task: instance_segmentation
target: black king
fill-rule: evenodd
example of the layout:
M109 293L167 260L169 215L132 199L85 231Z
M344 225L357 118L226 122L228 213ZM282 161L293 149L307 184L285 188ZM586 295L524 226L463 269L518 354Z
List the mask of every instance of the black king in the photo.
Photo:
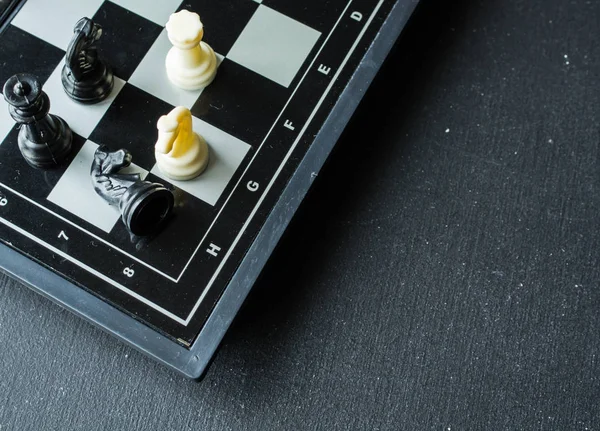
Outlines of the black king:
M18 74L9 78L3 87L3 95L9 106L9 113L18 124L20 129L18 135L18 146L25 160L33 167L43 169L57 168L69 157L72 147L73 134L65 121L56 115L49 114L50 104L48 96L42 89L39 79L31 74Z

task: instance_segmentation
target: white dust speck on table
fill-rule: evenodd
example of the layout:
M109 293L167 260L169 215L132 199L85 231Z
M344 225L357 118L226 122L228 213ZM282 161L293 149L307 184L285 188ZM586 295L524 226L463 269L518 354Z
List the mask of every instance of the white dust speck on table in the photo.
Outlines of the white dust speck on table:
M571 64L570 63L569 58L568 60L568 56L566 53L564 56L566 66L567 65Z
M450 131L450 130L448 127L445 131L445 133L449 133Z

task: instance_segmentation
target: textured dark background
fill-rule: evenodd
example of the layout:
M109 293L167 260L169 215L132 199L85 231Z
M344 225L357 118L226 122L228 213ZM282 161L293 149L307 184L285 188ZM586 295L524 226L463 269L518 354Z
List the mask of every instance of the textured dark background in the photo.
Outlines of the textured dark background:
M147 430L373 429L442 430L488 429L599 430L600 426L600 304L598 253L600 245L600 2L593 0L516 0L442 1L426 0L370 92L228 336L203 383L190 382L151 361L14 282L2 278L0 294L0 430L134 429Z

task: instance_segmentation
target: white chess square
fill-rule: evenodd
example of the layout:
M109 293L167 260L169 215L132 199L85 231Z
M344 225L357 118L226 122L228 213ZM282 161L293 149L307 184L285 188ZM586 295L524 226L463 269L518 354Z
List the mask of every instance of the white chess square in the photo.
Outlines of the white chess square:
M98 195L93 188L90 175L90 170L95 152L98 147L94 142L87 141L74 159L50 194L47 199L102 230L109 233L121 217L118 209L111 206ZM149 173L138 166L132 165L121 172L128 173L141 173L143 179Z
M14 120L13 120L8 111L8 104L1 95L0 97L0 144L3 142L13 128L15 124Z
M48 42L65 51L66 51L73 35L73 29L78 20L84 17L92 18L103 2L103 0L79 0L75 1L71 0L28 0L16 16L12 23L16 26Z
M176 12L178 8L181 4L181 0L163 0L152 2L150 5L148 0L111 0L112 2L141 16L163 27L165 26L171 14Z
M225 57L288 88L321 35L321 33L272 9L261 4L229 52Z
M115 76L114 88L108 98L99 103L91 105L86 105L73 101L64 91L61 80L61 75L64 62L64 58L45 83L43 88L50 98L51 108L50 112L64 119L68 124L72 131L85 138L89 137L125 84L126 82Z
M193 116L193 123L194 131L204 137L209 146L210 155L209 164L203 174L193 180L185 181L174 181L165 176L156 165L152 168L152 173L213 206L215 205L248 152L250 148L248 144Z
M129 83L174 106L181 106L191 109L201 94L203 90L190 91L181 89L172 84L168 78L165 63L167 55L172 46L168 38L167 31L163 30L129 80ZM217 53L217 59L220 65L223 58Z

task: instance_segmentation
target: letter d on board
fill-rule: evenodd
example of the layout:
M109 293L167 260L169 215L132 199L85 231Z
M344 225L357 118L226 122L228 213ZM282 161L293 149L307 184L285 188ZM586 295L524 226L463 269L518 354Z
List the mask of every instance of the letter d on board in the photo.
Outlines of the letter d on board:
M352 19L358 21L356 22L361 22L363 18L363 16L360 12L354 11L356 12L352 12L351 17Z

